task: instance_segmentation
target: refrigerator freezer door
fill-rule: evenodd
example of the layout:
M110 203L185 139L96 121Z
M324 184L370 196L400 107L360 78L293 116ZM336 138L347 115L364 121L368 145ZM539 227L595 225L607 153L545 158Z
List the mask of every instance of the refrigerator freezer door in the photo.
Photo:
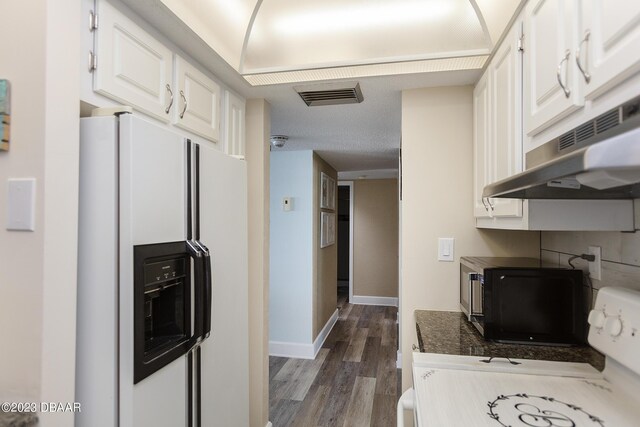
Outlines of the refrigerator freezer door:
M133 251L134 245L186 241L187 219L187 182L186 141L182 136L133 115L121 115L120 121L120 338L120 427L146 426L169 427L184 426L186 422L187 392L187 366L186 357L182 357L134 385L134 362Z
M210 249L212 268L212 328L210 337L202 343L202 425L207 427L240 426L249 425L248 354L248 326L247 195L246 162L235 159L205 145L200 145L200 241Z

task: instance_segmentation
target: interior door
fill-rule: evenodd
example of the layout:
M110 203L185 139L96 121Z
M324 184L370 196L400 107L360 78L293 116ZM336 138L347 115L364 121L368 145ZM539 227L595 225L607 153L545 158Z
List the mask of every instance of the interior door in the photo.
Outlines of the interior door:
M233 158L205 144L200 144L200 224L201 242L207 246L211 254L213 291L212 304L212 322L211 335L202 345L202 425L210 427L241 426L249 425L248 354L248 312L247 195L246 162Z
M120 222L120 286L119 290L120 312L119 338L120 348L119 406L121 427L153 426L173 427L186 425L186 357L181 357L134 385L134 289L133 246L164 242L177 242L186 240L187 213L186 204L186 143L183 137L155 124L132 115L121 115L120 120Z

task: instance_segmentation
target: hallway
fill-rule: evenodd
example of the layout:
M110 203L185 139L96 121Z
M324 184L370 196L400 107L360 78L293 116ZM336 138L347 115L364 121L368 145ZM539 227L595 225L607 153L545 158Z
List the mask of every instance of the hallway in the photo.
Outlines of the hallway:
M395 409L400 387L400 370L396 369L397 329L397 307L354 305L346 302L346 296L338 295L339 318L315 360L292 359L279 357L269 357L270 399L270 418L274 427L297 426L303 427L356 426L395 426Z

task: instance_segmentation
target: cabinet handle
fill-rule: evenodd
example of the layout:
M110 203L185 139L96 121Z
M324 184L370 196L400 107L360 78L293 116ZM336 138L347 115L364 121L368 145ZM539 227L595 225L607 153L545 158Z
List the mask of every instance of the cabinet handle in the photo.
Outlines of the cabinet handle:
M183 118L187 108L187 100L182 90L180 90L180 95L184 103L184 106L182 111L180 114L180 119L182 119Z
M561 73L562 73L562 68L563 64L569 60L571 54L570 50L566 50L565 55L565 56L560 62L557 69L557 79L559 84L563 90L566 98L569 98L571 94L571 90L567 88L567 87L564 82L563 84ZM567 79L568 81L568 66L566 74Z
M165 112L166 114L170 114L169 113L174 101L173 94L169 84L167 84L166 87L166 89L169 93L170 97L170 101L168 106L166 107Z
M590 36L590 31L586 29L584 37L580 43L578 48L576 51L576 63L578 68L582 73L586 83L589 84L591 79L591 76L587 69L588 63L588 55L585 55L587 60L584 69L581 63L580 56L583 44L588 43Z

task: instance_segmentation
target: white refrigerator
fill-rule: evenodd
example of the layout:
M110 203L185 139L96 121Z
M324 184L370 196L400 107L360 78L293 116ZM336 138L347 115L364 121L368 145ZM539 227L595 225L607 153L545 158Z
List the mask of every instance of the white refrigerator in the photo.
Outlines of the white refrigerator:
M193 141L174 131L131 114L81 119L76 398L83 410L75 416L78 427L184 427L249 426L248 375L247 181L245 161L225 155L208 142Z

